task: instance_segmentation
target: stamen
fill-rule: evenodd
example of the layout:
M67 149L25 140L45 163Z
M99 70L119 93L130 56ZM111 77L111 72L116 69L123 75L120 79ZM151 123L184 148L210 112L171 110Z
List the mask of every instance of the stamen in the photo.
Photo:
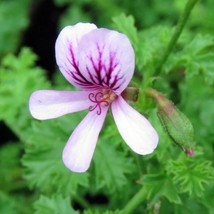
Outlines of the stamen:
M107 89L103 88L105 89L100 89L96 91L89 94L88 96L89 100L93 103L95 103L95 105L89 107L89 111L92 111L98 108L97 113L97 115L100 115L102 111L102 107L106 107L109 106L112 101L116 98L116 95L112 90L108 89Z

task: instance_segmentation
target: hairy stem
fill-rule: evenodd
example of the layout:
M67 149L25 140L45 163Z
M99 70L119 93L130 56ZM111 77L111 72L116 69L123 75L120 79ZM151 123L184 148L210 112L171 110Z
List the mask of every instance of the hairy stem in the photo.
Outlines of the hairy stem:
M197 2L199 0L189 0L186 5L183 12L180 17L174 32L168 45L166 50L157 67L156 72L159 73L160 73L163 66L167 60L174 47L180 36L187 21L194 6Z

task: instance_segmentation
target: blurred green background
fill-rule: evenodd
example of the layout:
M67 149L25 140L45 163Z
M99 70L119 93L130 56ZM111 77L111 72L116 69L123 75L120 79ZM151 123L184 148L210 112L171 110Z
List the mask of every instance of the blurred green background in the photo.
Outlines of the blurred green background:
M32 0L0 0L0 134L0 214L27 213L39 213L43 214L56 213L98 213L115 214L120 212L107 210L121 210L137 191L136 180L145 187L145 199L135 213L177 213L181 214L192 213L214 213L213 155L214 141L213 121L214 117L214 39L214 0L199 1L194 8L183 33L171 55L160 73L154 73L154 77L163 78L155 83L156 88L164 93L179 106L182 111L190 118L196 131L196 158L189 160L183 154L177 155L181 151L174 147L162 128L155 114L155 108L151 100L143 104L144 113L148 113L149 118L158 130L160 135L160 145L156 153L152 156L141 160L135 155L130 155L126 148L121 150L119 145L121 141L115 128L111 126L112 122L109 118L106 124L110 124L102 135L100 141L114 141L112 147L100 146L95 156L95 161L90 172L80 176L66 170L60 161L62 148L71 132L84 115L70 116L44 123L33 122L28 110L28 97L33 90L49 88L58 89L70 89L65 80L61 77L56 65L54 49L55 41L59 32L64 26L74 24L78 22L93 22L99 27L104 27L118 30L128 35L136 51L136 68L135 81L139 84L152 72L158 63L170 39L172 32L187 1L182 0ZM115 162L111 175L115 175L114 182L108 174L101 171L102 156L100 150L106 152L109 163ZM135 107L140 110L142 106L140 102ZM181 74L185 71L185 77ZM119 149L119 153L114 152Z

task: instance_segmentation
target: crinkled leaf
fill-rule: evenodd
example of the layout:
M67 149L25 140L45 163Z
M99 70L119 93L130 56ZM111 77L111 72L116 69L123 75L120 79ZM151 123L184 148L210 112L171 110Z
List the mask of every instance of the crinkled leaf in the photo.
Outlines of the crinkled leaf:
M139 69L143 69L143 72L150 72L150 76L152 71L153 74L154 72L158 62L163 54L163 50L165 50L167 46L170 39L170 37L172 33L172 29L168 27L162 26L157 26L159 27L154 27L144 30L139 33L139 43L141 48L139 50L136 54L139 59L137 62Z
M37 58L35 54L31 50L27 48L23 48L20 53L18 57L11 54L7 55L2 61L2 67L0 67L0 118L6 121L8 125L10 125L12 130L16 132L16 134L23 138L24 132L21 130L25 130L29 125L30 116L28 108L28 102L30 94L34 91L38 89L46 89L50 87L45 76L44 71L40 68L35 66L35 62Z
M23 163L26 168L25 177L29 183L30 187L37 187L43 192L52 190L54 192L60 192L66 195L75 194L79 186L88 187L88 173L81 174L73 173L67 169L64 165L62 161L62 154L63 148L65 144L71 133L72 129L78 124L79 120L77 114L72 117L67 116L54 120L39 122L34 122L32 126L28 131L26 142L26 153L23 159Z
M189 158L184 154L179 157L179 159L174 161L170 161L167 166L168 173L173 175L173 182L179 185L179 188L180 192L185 192L192 196L202 197L204 195L205 185L208 185L213 178L214 172L214 168L212 167L212 163L211 161L201 160L200 156L198 157L197 158L197 153L194 158Z
M180 69L180 68L184 69L186 76L188 79L193 77L194 76L200 76L205 79L206 83L212 85L210 84L214 84L214 51L213 53L214 47L214 37L210 35L204 35L198 34L190 41L186 41L186 43L183 49L172 55L167 63L165 69L166 73L176 69Z
M134 46L135 50L138 50L138 36L136 27L134 25L134 19L132 15L127 16L124 14L122 14L118 16L113 18L113 21L117 29L118 30L123 33L127 35L131 41L132 45Z
M69 198L70 197L62 197L62 195L58 194L59 195L54 195L51 197L49 197L42 195L40 197L34 204L35 212L35 214L72 214L78 214L79 212L74 210L71 206L71 202Z
M84 211L84 214L101 214L99 213L106 214L123 214L123 211L118 210L112 211L106 211L102 212L98 211L94 210L96 211L92 210L88 210Z
M167 176L163 173L160 173L156 174L150 174L144 175L140 181L140 182L143 186L144 192L144 194L146 194L148 199L153 200L158 198L162 196L166 197L170 202L177 204L181 204L181 200L178 194L177 189L172 180L171 177Z
M10 184L16 183L16 185L17 187L22 186L24 186L25 182L22 178L23 169L22 168L20 161L21 154L22 150L22 146L18 143L10 143L2 146L0 150L0 174L1 176L0 189L3 191L9 192L13 190L13 185Z
M119 189L120 189L126 185L129 181L127 180L129 180L127 176L128 174L132 174L136 169L136 164L135 166L131 157L126 157L123 152L116 150L113 143L119 139L119 133L116 134L118 134L118 138L114 136L114 138L109 139L111 138L105 137L100 139L96 148L96 151L93 160L94 165L95 169L95 180L96 188L98 189L103 188L107 188L108 191L112 193ZM112 125L111 128L113 128Z
M184 196L182 202L183 202L182 205L180 205L176 204L174 207L174 213L177 214L193 214L198 213L209 214L213 212L209 212L209 211L206 206L206 205L203 204L199 198L196 198L192 199L188 197Z

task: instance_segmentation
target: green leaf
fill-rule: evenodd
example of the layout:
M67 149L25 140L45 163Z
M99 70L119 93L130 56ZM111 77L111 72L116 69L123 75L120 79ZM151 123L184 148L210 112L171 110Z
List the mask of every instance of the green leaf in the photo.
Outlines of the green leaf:
M32 123L32 127L28 131L26 141L26 154L25 154L22 162L27 169L26 170L25 177L29 183L30 187L34 187L38 188L43 192L54 192L61 193L64 195L68 195L75 194L79 187L79 186L86 187L88 186L88 173L81 174L79 173L74 173L68 170L64 165L62 161L62 154L63 148L73 129L78 124L79 120L78 114L67 116L57 119L48 121L36 122L36 121Z
M18 57L11 54L7 55L2 61L2 65L0 68L0 119L3 119L10 127L19 137L24 138L22 130L25 130L29 125L31 116L30 116L28 108L28 102L30 94L34 91L38 89L47 89L50 87L44 72L41 68L35 67L35 62L37 57L31 50L27 48L23 48L20 53Z
M0 3L0 24L1 28L0 33L0 57L5 54L10 52L14 52L17 48L19 44L21 38L21 34L22 32L27 26L29 22L28 17L28 12L30 1L31 0L18 0L20 1L10 0L12 1L1 0Z
M152 76L152 73L154 73L155 68L163 53L162 53L166 48L170 39L172 33L172 29L168 27L164 26L155 26L144 30L139 33L139 50L136 54L139 60L136 62L140 70L141 69L142 69L144 73L148 73L149 76Z
M183 68L188 79L193 77L194 76L200 76L204 78L207 84L211 85L214 84L214 51L213 53L214 47L214 37L210 35L202 35L198 34L190 41L186 41L186 43L183 50L176 53L172 55L167 63L165 69L166 73L176 69Z
M97 189L104 188L106 188L111 194L119 189L123 188L129 181L128 174L132 174L136 170L136 166L134 165L133 160L131 157L126 157L124 153L116 149L113 143L112 142L120 141L119 134L117 131L117 138L115 135L113 138L103 137L100 138L96 148L96 151L93 160L95 172L95 179L94 183ZM111 126L111 130L113 131L114 127ZM107 132L106 135L107 137Z
M117 30L127 35L131 41L132 45L133 45L135 50L138 50L138 39L137 30L134 25L134 19L132 15L127 16L124 14L122 14L118 16L113 18L113 21Z
M94 210L96 211L92 210L88 210L84 211L84 214L101 214L99 213L106 214L123 214L123 212L119 210L111 211L101 211L103 212L98 211Z
M186 197L181 198L184 200L182 200L183 204L181 205L176 204L174 207L174 213L177 214L193 214L198 213L209 214L211 213L203 203L200 202L202 202L201 199L203 198L194 198L192 199L186 196Z
M0 192L0 213L3 214L17 214L17 207L15 202L12 197L11 197L5 193L1 191Z
M34 204L35 212L35 214L73 214L78 214L79 212L74 210L71 206L71 202L69 198L70 197L63 198L59 193L58 195L54 195L51 197L50 198L46 196L42 195L40 197Z
M0 188L2 191L9 192L13 190L18 190L26 185L24 179L23 181L22 176L23 170L20 161L21 151L22 153L22 148L21 144L17 143L9 143L2 146L0 152L0 173L1 177Z
M195 130L195 137L197 144L202 146L207 157L212 158L213 154L212 153L212 148L214 136L213 121L209 118L214 118L214 92L213 87L207 84L204 79L200 76L195 76L190 79L187 79L180 84L181 101L180 105L186 115L190 118Z
M18 193L14 191L13 193L8 193L1 191L0 192L0 213L3 214L27 214L32 213L32 206L31 208L32 198L30 197L25 195L26 192L23 191L21 194L16 194ZM12 182L11 185L13 185Z
M170 176L167 175L163 173L158 173L160 174L150 174L144 175L140 181L140 182L143 186L145 194L147 195L147 199L154 200L162 196L166 197L170 202L177 204L181 204L181 200L178 194L178 192Z
M179 185L179 188L180 192L184 192L189 194L191 196L201 197L204 195L205 185L209 185L211 180L213 179L213 176L214 170L212 166L212 162L201 159L199 153L198 155L196 151L195 157L189 158L184 154L180 155L179 159L174 161L170 161L168 164L167 168L168 174L172 174L173 176L173 182Z

